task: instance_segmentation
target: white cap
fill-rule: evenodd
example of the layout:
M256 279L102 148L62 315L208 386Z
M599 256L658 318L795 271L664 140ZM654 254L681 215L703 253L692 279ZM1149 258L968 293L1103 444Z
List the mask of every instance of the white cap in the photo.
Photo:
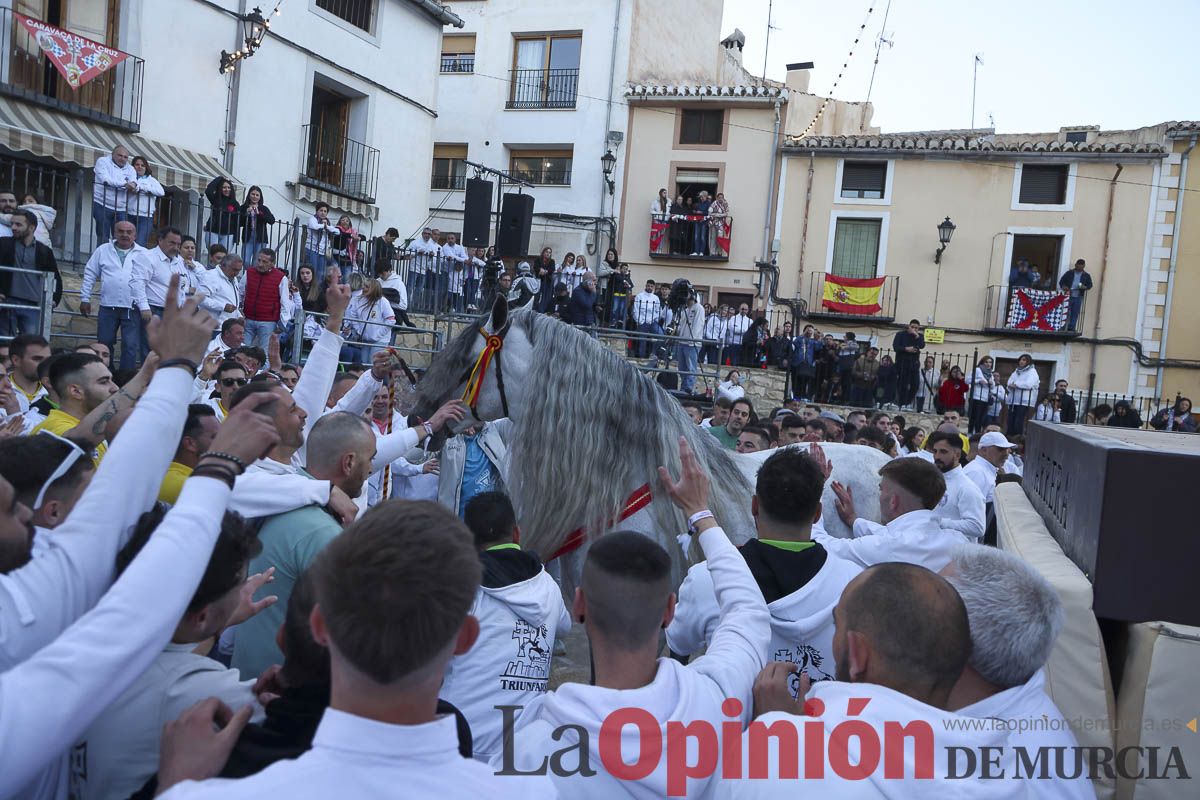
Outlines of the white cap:
M1015 448L1017 445L1010 443L1002 433L995 431L984 433L979 442L979 447L1000 447L1008 449Z

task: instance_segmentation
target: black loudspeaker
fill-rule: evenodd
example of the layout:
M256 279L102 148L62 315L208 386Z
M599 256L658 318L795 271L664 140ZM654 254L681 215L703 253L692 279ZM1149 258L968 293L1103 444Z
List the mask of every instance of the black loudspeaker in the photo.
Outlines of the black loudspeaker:
M534 204L534 196L522 194L505 194L503 198L500 227L497 243L497 256L517 258L528 255L528 251Z
M468 248L488 248L490 241L492 202L494 186L493 182L481 179L474 178L466 180L465 201L462 236L462 245Z

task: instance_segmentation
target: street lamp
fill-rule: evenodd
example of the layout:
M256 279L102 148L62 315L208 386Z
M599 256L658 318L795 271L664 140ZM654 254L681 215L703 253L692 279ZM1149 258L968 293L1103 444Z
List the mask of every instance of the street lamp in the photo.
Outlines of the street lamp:
M956 227L948 216L937 227L940 246L935 253L934 263L940 265L942 254L950 242Z
M264 17L260 7L255 7L252 11L243 17L239 17L243 30L244 47L232 53L222 50L219 69L221 74L232 72L236 67L237 62L253 55L260 47L270 27L270 21Z
M601 159L603 168L603 174L611 197L615 192L615 183L611 177L614 170L617 159L611 150L607 150Z

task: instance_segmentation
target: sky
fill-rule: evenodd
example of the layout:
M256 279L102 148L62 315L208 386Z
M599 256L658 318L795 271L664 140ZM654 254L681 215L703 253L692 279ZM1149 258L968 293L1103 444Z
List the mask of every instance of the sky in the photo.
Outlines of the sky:
M975 53L983 54L978 71L975 126L988 127L991 114L998 132L1047 132L1071 125L1100 125L1102 129L1135 128L1171 120L1200 119L1200 61L1196 37L1200 27L1200 0L993 0L892 0L884 29L888 0L775 0L766 77L783 81L786 63L815 61L810 92L827 95L858 34L863 34L833 96L845 100L865 100L875 59L875 44L882 29L894 46L882 46L870 98L874 106L873 125L888 131L965 128L971 125L972 70ZM721 35L739 28L746 34L744 64L753 74L762 74L769 0L726 0Z

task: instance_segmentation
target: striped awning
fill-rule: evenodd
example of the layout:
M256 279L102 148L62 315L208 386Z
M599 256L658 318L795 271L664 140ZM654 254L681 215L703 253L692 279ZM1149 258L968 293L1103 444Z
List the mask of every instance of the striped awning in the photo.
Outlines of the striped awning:
M99 156L108 155L120 143L134 155L142 155L149 161L156 177L163 185L182 190L202 192L214 176L225 173L222 165L216 158L138 135L116 130L53 110L45 109L8 98L0 98L0 143L13 150L91 168Z
M372 204L352 199L305 184L296 182L293 186L298 200L306 201L311 203L324 202L333 210L375 221L379 219L379 208Z

